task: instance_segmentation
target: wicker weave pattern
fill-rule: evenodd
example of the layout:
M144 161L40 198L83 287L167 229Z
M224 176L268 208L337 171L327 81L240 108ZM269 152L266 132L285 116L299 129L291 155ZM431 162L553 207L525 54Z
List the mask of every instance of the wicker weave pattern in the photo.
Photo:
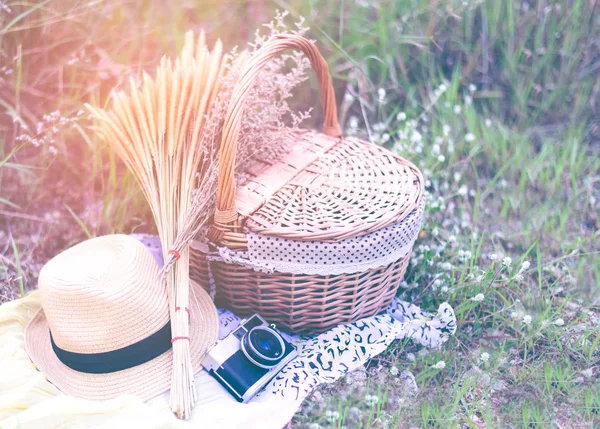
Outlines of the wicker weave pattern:
M217 286L216 305L232 309L235 313L243 317L258 313L271 322L276 323L278 327L290 332L303 333L322 332L334 326L373 315L385 310L391 302L405 273L411 254L387 266L355 274L330 275L326 276L277 273L271 275L223 262L210 262L211 273ZM209 278L206 255L191 248L190 276L199 281L209 292Z
M257 312L270 321L291 332L317 332L380 312L389 305L405 272L411 254L399 253L398 259L384 266L359 272L316 274L256 271L247 267L247 258L242 257L248 249L248 233L283 239L316 243L336 243L382 230L390 225L401 223L423 203L423 177L414 165L382 148L354 138L342 138L337 119L335 96L326 63L313 43L297 35L282 35L268 41L253 56L236 84L224 123L219 155L219 179L215 216L205 236L214 247L228 249L209 263L205 253L190 249L190 275L209 291L211 283L216 286L216 302L244 316ZM238 137L246 99L262 67L274 56L287 49L299 49L307 55L319 80L324 120L323 133L300 131L292 133L289 151L276 160L265 159L247 164L237 179L235 169ZM416 232L404 245L410 250L418 232L407 223L406 230ZM324 254L325 249L318 249L318 255Z
M265 204L248 219L245 225L252 232L298 240L336 241L370 233L400 221L414 209L421 196L423 180L421 174L414 165L378 146L352 138L347 138L332 146L331 150L318 156L315 162L307 166L281 189ZM263 175L252 182L268 186L271 180L270 175ZM311 137L313 141L336 140L313 131Z

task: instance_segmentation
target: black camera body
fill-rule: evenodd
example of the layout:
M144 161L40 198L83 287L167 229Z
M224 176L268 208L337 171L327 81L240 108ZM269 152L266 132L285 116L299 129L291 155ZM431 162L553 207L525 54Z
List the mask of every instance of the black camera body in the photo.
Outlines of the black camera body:
M207 353L202 364L207 371L215 378L240 402L247 402L275 376L280 370L297 356L296 348L283 337L259 315L255 314L249 318L241 321L239 326Z

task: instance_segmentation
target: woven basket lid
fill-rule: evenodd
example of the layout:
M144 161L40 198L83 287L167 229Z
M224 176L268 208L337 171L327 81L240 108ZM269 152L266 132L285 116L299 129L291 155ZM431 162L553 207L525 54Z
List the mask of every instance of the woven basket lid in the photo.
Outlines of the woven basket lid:
M241 73L234 89L224 122L219 153L218 191L214 219L207 235L212 241L228 247L244 248L246 243L245 231L297 240L338 241L370 233L402 220L417 207L423 194L423 178L418 169L411 163L376 145L354 138L344 138L338 122L334 90L326 61L312 42L298 35L278 35L266 42L252 57ZM257 162L246 174L250 177L240 188L236 179L236 155L244 108L247 99L262 70L271 58L288 49L299 49L308 57L319 81L323 119L323 133L312 131L295 132L291 152L274 162Z
M315 160L303 168L260 207L249 215L245 223L246 231L298 240L331 240L336 241L370 233L402 220L417 207L423 192L423 180L420 172L413 164L381 147L355 138L342 139L329 137L320 132L302 133L302 139L313 142L317 140L331 140L331 149L324 153L312 153ZM273 183L282 180L281 161L252 179L238 190L236 201L238 208L246 207L250 195L256 195ZM296 160L307 155L295 153L291 157Z

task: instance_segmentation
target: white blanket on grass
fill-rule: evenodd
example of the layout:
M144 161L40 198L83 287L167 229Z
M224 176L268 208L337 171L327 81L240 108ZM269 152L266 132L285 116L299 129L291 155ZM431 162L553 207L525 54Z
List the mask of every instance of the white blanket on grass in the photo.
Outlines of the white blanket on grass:
M396 299L385 313L334 328L320 335L309 337L285 334L298 348L299 356L280 372L270 384L247 404L238 403L204 369L195 376L198 399L190 419L178 421L168 409L168 392L145 403L135 396L122 396L109 401L92 401L66 396L45 379L28 358L24 345L23 332L26 325L40 307L39 293L35 291L24 298L0 306L0 428L118 428L133 427L157 429L162 428L205 428L234 429L241 428L280 429L291 419L305 398L320 384L333 382L385 350L396 339L409 338L427 347L435 347L444 343L456 330L456 321L452 308L447 304L442 304L435 315L424 313L418 307ZM240 319L228 310L220 309L220 339L237 327ZM143 239L159 261L161 256L154 240Z

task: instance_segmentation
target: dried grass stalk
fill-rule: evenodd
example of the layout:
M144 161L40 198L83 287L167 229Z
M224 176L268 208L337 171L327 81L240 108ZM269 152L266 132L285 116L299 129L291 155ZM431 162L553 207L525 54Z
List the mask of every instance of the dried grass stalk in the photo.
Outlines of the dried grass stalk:
M303 112L294 112L287 102L293 95L293 90L308 78L311 62L300 52L292 52L274 58L265 66L247 98L238 141L235 165L237 178L243 183L245 175L243 169L257 159L272 161L289 151L289 147L293 142L292 133L302 122L310 117L310 110ZM248 50L238 55L234 49L229 55L231 59L227 75L223 80L220 91L215 99L205 126L203 147L213 148L215 157L214 162L206 164L209 169L200 171L198 184L186 220L181 225L173 247L179 251L187 247L213 214L216 203L217 181L217 148L221 140L224 120L232 99L232 95L243 65L247 64L264 43L270 39L283 34L290 34L304 35L308 30L302 17L290 30L285 22L288 12L277 12L273 20L264 26L268 29L268 34L263 35L257 30L254 42L248 44ZM163 270L168 271L175 260L170 255L165 264Z
M173 338L189 338L188 313L174 310L189 308L189 250L183 246L174 247L176 235L183 225L192 202L192 191L196 191L196 200L211 201L216 188L216 176L213 171L215 167L216 149L203 135L213 103L227 75L243 57L238 57L233 66L224 58L220 41L209 52L203 32L195 42L192 32L187 32L183 50L175 62L163 56L154 79L144 72L142 84L138 87L132 78L128 92L114 92L110 111L87 106L100 122L96 129L123 160L138 181L149 204L159 233L165 262L171 260L174 253L181 256L173 261L173 269L164 272L169 297ZM178 418L187 418L195 401L194 372L191 363L189 341L184 339L173 342L173 371L170 406ZM194 219L194 228L206 221L206 217Z

